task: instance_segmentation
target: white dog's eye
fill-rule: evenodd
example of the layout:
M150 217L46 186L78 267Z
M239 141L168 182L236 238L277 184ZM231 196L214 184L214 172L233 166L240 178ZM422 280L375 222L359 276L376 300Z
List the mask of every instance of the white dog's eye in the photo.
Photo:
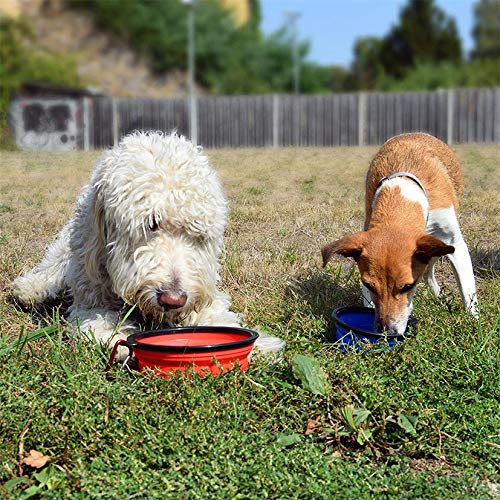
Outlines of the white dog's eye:
M153 232L157 231L160 227L161 223L161 219L160 217L155 215L151 215L148 219L146 223L146 225L151 232Z

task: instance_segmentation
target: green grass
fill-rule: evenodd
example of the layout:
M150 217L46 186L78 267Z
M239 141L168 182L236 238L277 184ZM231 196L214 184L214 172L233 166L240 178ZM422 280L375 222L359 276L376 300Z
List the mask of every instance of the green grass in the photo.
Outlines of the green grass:
M329 341L329 316L333 307L356 302L359 292L358 273L339 258L322 271L318 249L328 240L360 226L362 219L362 187L364 173L374 148L214 151L209 153L226 187L232 206L222 284L250 325L257 325L287 340L283 362L257 361L244 373L236 371L213 378L155 378L113 368L110 381L102 373L110 350L67 338L58 308L34 315L20 311L10 300L8 284L17 274L39 260L46 245L71 211L70 197L85 181L96 154L58 155L9 154L0 188L11 211L0 214L0 222L8 243L0 247L0 294L0 493L7 497L37 494L53 497L160 498L365 498L376 496L395 498L487 498L499 493L499 386L499 277L495 257L498 247L498 147L467 146L458 149L464 159L467 182L461 224L476 259L481 318L479 323L464 313L448 266L440 264L436 273L445 293L439 300L420 285L414 304L419 333L393 352L343 353ZM310 393L293 372L294 359L297 354L315 358L328 379L326 395ZM49 464L38 471L20 463L19 448L25 456L32 448L52 458ZM254 193L252 188L267 174L265 191ZM38 203L24 207L31 191Z

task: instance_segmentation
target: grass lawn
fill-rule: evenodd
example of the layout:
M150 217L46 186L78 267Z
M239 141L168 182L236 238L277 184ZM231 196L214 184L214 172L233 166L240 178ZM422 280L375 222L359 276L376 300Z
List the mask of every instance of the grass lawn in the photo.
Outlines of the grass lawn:
M33 314L21 311L8 297L12 279L38 262L50 241L70 214L81 186L86 182L98 153L51 154L1 152L0 166L0 495L27 498L30 494L54 497L159 498L364 498L369 497L486 498L500 495L499 336L500 151L498 145L455 147L464 165L466 183L461 212L461 225L473 257L482 319L477 322L464 312L448 263L437 266L437 277L445 292L439 300L420 284L414 307L419 333L393 352L344 353L327 341L332 308L357 302L360 290L357 272L339 257L323 271L320 261L320 246L362 226L364 174L377 147L349 148L208 151L223 181L231 206L222 284L250 326L258 326L284 338L288 342L282 363L257 361L245 373L233 371L217 378L159 379L114 369L115 380L106 380L102 372L110 351L66 338L61 308ZM325 396L306 390L291 368L296 354L315 358L328 377L329 390ZM52 332L9 351L14 338L53 325ZM38 470L21 462L31 449L51 458Z

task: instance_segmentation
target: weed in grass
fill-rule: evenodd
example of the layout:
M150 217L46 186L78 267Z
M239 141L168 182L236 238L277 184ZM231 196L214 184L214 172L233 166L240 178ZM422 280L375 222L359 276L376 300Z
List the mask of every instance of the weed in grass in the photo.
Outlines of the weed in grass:
M24 199L24 203L26 207L33 208L39 208L43 205L44 201L44 200L40 193L38 193Z
M0 204L0 215L7 213L13 212L14 211L12 207L9 206L4 204Z
M296 263L299 257L298 256L294 249L287 249L283 257L284 261L289 264L292 265Z
M242 256L237 247L233 248L231 252L226 252L223 259L224 265L224 271L238 286L244 283L244 275L243 271L244 267L244 260Z
M263 194L264 192L265 194L265 188L260 186L251 186L247 188L246 188L245 192L248 194L258 196Z
M302 181L301 185L301 189L304 194L307 195L311 195L313 194L315 189L316 178L317 177L313 176Z

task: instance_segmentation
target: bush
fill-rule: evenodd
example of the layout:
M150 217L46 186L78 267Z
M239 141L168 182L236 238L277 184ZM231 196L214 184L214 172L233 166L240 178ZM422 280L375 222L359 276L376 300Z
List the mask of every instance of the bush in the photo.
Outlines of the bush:
M434 90L440 88L465 87L491 87L500 85L500 76L498 70L498 61L488 60L476 60L469 63L455 64L448 62L437 64L427 63L419 64L409 71L405 77L399 80L386 77L379 79L376 84L376 88L380 90L393 91Z

